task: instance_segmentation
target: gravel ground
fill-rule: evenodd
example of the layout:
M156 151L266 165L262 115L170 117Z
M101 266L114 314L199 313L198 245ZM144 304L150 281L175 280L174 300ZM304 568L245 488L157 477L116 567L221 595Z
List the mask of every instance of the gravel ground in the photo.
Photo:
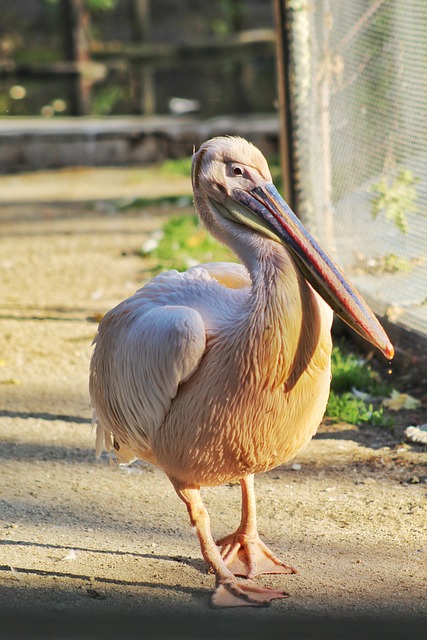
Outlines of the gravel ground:
M96 462L87 386L87 371L97 320L106 310L131 293L145 280L144 261L134 253L151 231L159 227L166 211L157 208L135 213L117 213L111 205L39 204L5 204L0 211L0 265L2 276L0 311L0 481L0 621L6 637L92 637L98 633L104 637L230 637L285 637L287 628L292 637L365 637L389 629L389 637L417 636L419 622L426 614L426 448L402 444L401 430L359 429L345 425L323 425L313 442L291 463L256 478L260 533L277 554L300 570L296 576L264 576L259 582L288 590L291 597L264 609L211 612L209 603L215 579L206 570L184 508L163 473L142 461L129 468L117 468L105 457ZM215 535L221 537L237 525L240 506L239 486L224 486L204 491ZM427 423L427 407L400 417L402 425Z

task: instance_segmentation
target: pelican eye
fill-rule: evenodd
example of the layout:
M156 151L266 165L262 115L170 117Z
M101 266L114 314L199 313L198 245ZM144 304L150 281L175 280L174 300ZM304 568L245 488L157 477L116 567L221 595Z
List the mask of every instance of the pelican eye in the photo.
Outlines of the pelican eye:
M234 162L228 162L226 165L226 176L233 178L240 178L249 179L250 177L247 170L245 166Z

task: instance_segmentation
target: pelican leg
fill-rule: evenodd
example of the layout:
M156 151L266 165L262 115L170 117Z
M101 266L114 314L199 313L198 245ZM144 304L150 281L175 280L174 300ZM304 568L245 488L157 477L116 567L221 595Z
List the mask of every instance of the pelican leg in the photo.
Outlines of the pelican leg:
M254 486L254 476L251 475L241 479L242 499L242 513L240 525L235 532L217 541L221 555L226 565L234 575L244 576L250 579L260 574L297 573L296 569L286 564L276 557L259 537L257 529L256 514L256 506Z
M288 593L256 585L252 580L238 580L225 563L218 548L213 539L210 528L210 518L201 498L199 489L179 487L179 483L172 481L177 494L186 505L190 518L191 524L195 527L204 559L212 568L216 576L216 589L212 597L212 603L213 607L268 606L271 600L288 597Z

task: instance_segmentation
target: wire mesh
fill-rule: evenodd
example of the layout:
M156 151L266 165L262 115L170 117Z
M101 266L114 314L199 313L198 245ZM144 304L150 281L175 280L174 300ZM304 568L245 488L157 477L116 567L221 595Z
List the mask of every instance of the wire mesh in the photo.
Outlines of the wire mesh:
M377 312L418 335L427 335L427 4L424 0L359 0L352 2L337 0L289 0L287 4L292 74L292 111L294 115L294 152L296 168L297 208L300 216L335 257Z

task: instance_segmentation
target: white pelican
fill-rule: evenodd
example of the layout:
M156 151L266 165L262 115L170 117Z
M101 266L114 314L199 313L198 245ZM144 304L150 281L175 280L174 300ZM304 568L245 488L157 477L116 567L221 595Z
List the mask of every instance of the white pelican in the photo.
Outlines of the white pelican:
M329 394L332 308L354 329L382 351L387 358L393 358L393 347L376 318L342 273L295 216L273 186L268 164L258 149L243 139L222 136L205 142L193 157L192 181L197 212L211 234L232 249L244 265L225 263L198 265L181 274L174 270L160 275L108 313L100 323L91 364L90 390L97 421L97 448L115 449L118 459L125 462L138 458L150 461L164 470L189 513L191 523L196 529L203 556L216 575L216 589L212 599L213 606L264 606L274 599L287 596L285 592L259 586L251 579L260 573L295 573L294 569L278 559L258 537L253 476L290 460L313 436L323 416ZM242 492L242 519L236 531L214 543L208 514L200 495L200 487L225 483L240 480Z

